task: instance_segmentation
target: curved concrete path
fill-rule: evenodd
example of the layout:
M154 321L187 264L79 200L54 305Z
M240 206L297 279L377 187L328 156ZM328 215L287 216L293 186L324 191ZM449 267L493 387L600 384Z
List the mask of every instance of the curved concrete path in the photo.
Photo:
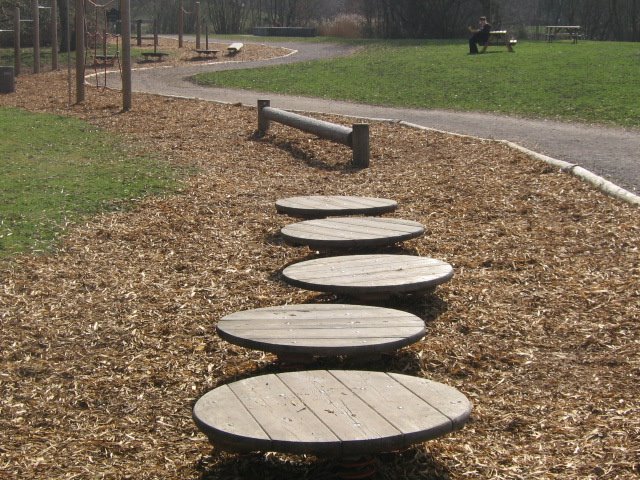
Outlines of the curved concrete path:
M553 158L581 166L633 193L640 194L640 130L568 123L549 120L536 120L471 112L414 109L374 106L348 102L241 90L201 87L188 80L193 75L200 72L250 68L346 55L355 51L351 46L296 42L273 43L293 50L290 55L276 59L253 62L229 61L196 66L159 68L134 70L133 77L133 91L256 106L257 99L270 99L272 106L289 110L326 113L368 118L397 120L439 130L490 139L508 140L526 148Z

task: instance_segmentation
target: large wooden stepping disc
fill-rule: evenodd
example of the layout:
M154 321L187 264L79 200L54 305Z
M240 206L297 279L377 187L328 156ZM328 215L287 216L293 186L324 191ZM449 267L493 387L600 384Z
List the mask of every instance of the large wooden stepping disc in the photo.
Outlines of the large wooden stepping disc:
M342 457L390 451L433 439L462 427L469 418L472 406L464 395L452 387L422 378L399 374L367 371L331 370L316 370L263 375L221 386L207 393L196 402L193 411L193 419L200 430L207 435L215 447L233 451L272 451L286 453L324 455Z
M332 216L355 215L376 215L393 211L397 208L397 202L392 200L380 198L349 196L299 196L276 200L276 208L278 212L298 217L321 218Z
M373 354L388 351L392 351L415 342L425 335L425 325L423 320L416 316L407 312L392 309L359 305L327 304L304 304L262 308L234 313L223 318L218 322L217 331L220 336L231 343L246 347L284 355L292 354L314 356Z
M431 258L407 255L372 254L374 255L351 255L320 258L297 263L285 268L282 273L285 281L291 285L310 290L351 295L359 297L385 297L393 294L429 291L452 278L453 272L452 266L443 261Z
M421 236L424 232L424 228L420 223L396 218L362 217L335 217L331 218L308 220L285 226L281 231L285 241L293 245L305 245L311 248L323 249L368 248L392 245L399 242Z

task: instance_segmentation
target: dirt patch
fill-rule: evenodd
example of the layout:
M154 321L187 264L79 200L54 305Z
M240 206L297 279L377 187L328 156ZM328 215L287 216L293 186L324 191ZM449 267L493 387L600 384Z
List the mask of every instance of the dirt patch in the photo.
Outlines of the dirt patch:
M208 46L208 50L217 50L219 51L215 58L203 56L197 53L195 43L190 41L184 41L184 48L178 48L178 40L160 37L158 43L157 51L161 52L165 52L169 54L163 62L145 61L144 58L132 58L133 63L148 65L164 64L179 65L204 62L223 62L231 59L236 60L249 61L266 60L283 56L289 54L290 50L281 47L254 43L249 43L243 44L242 50L236 54L232 54L228 53L227 48L231 43L222 43L209 41ZM153 52L153 41L145 40L141 47L146 51ZM207 46L204 35L201 37L200 49L204 50ZM134 43L131 48L139 48Z
M640 348L640 229L637 209L609 198L573 178L499 144L419 131L392 124L371 124L371 169L351 169L349 149L275 124L267 138L255 140L256 114L252 108L134 94L132 112L120 113L120 94L88 88L86 104L67 109L65 73L20 76L15 94L0 96L0 105L81 117L108 132L118 133L137 150L154 152L170 162L195 167L198 171L177 195L141 200L132 211L102 215L69 229L57 253L43 256L24 255L1 265L0 476L7 478L330 478L331 464L302 456L231 456L212 448L190 419L194 400L212 387L249 375L277 371L274 357L227 344L214 334L215 323L221 316L242 309L303 302L349 301L287 287L278 274L286 264L314 256L313 251L285 246L277 233L292 219L275 214L274 200L288 195L341 194L388 197L399 201L397 216L424 223L428 234L394 250L444 259L455 266L455 278L429 296L393 300L390 306L416 313L428 323L426 339L394 355L363 365L354 360L320 361L318 366L380 369L423 376L457 387L474 402L472 420L463 430L436 441L379 457L379 478L636 478L640 471Z

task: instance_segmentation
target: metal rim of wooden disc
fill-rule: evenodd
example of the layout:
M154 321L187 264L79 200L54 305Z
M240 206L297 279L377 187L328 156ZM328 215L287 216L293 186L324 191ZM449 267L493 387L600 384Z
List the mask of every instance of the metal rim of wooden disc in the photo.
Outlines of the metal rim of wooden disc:
M445 261L427 257L407 255L377 254L324 257L295 263L283 269L282 274L285 281L291 285L308 290L349 295L365 299L383 299L395 294L423 293L430 292L437 286L450 280L453 276L453 267Z
M277 354L282 361L306 363L312 360L314 356L337 356L342 355L361 356L391 352L416 342L425 336L426 330L424 322L420 317L404 311L374 306L338 304L291 304L235 312L220 319L216 327L217 334L226 341L244 347Z
M327 218L307 220L288 225L281 229L281 233L286 242L292 245L303 245L316 249L346 249L369 248L388 246L424 235L424 226L418 222L398 218L380 217L347 217L339 216Z
M208 392L196 401L192 414L194 422L216 448L236 452L266 451L346 458L392 451L440 437L463 427L470 417L472 406L466 396L453 387L419 377L387 372L344 370L306 370L256 376L223 385Z
M280 199L276 201L276 210L280 213L296 217L309 218L322 218L330 216L361 215L377 215L394 211L398 205L396 201L389 199L381 198L341 195L311 195L307 196L297 196Z

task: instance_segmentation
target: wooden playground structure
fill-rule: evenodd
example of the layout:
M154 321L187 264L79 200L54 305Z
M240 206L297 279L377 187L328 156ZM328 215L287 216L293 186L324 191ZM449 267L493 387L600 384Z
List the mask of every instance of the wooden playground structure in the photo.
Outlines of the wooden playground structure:
M111 0L104 4L98 4L91 0L75 0L75 103L82 103L85 99L85 73L87 66L95 68L101 67L105 68L114 66L117 62L121 72L122 84L123 112L131 109L131 49L130 0ZM49 10L51 57L51 70L59 70L58 56L59 48L58 36L59 24L56 1L50 0L50 6L40 5L38 0L32 0L31 19L23 19L19 7L14 7L13 20L13 29L2 29L0 33L14 33L14 65L11 74L17 76L22 73L21 54L21 27L23 23L31 23L33 50L33 73L38 74L41 70L40 10ZM69 0L66 0L66 42L69 106L72 102L71 71L71 20L69 14ZM121 33L115 33L117 23L120 25Z

